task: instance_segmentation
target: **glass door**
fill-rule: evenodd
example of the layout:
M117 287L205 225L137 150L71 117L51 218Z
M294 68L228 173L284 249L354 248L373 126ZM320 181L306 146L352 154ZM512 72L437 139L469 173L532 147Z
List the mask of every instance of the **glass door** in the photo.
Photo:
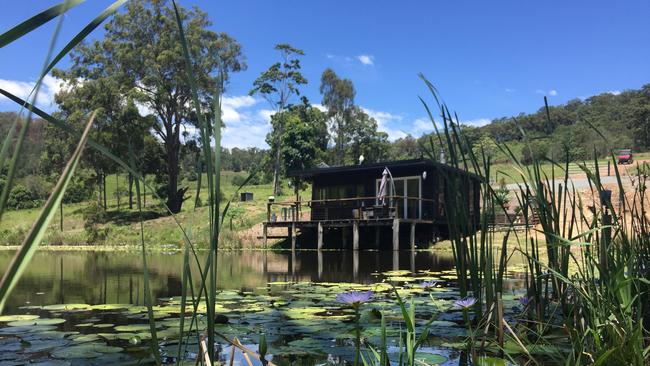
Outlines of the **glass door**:
M404 181L406 189L405 208L406 214L405 218L416 219L420 219L421 204L421 200L420 177L416 178L409 178Z
M417 219L421 218L421 181L420 177L401 177L399 178L394 178L392 183L389 180L389 195L394 197L389 203L391 206L396 207L398 216L400 218ZM378 195L381 181L379 178L376 182L376 195ZM379 204L378 199L376 204Z

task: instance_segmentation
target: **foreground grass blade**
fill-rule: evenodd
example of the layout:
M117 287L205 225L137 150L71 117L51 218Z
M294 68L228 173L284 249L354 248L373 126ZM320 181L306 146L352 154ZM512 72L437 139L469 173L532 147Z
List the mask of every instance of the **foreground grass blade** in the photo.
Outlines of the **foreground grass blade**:
M83 2L85 0L69 0L51 7L36 15L26 20L0 35L0 48L4 47L28 33L47 23L51 20Z
M141 245L141 250L143 270L144 289L144 299L147 310L151 336L150 347L157 365L161 365L161 359L158 347L158 342L156 330L155 319L152 306L153 304L151 293L149 275L149 271L147 261L147 256L144 237L144 229L142 211L142 204L140 186L140 180L136 178L135 182L137 206L139 214ZM129 154L131 166L135 171L135 162L131 148L129 147Z
M22 147L28 133L33 111L30 109L20 129L20 131L16 140L12 158L8 168L5 185L0 193L0 220L1 220L10 191L13 185L13 180L15 175L18 158L21 156ZM61 29L64 17L60 16L53 33L50 42L46 55L41 73L41 77L34 87L30 95L32 99L32 105L36 100L42 84L42 80L46 66L51 56ZM0 169L4 169L4 154L0 154ZM20 112L16 117L14 124L16 126L22 114L23 105Z
M96 112L93 112L85 128L77 147L48 199L39 216L35 222L6 270L0 283L0 313L1 315L9 295L29 263L35 251L39 245L43 237L63 198L66 189L80 160L95 118Z

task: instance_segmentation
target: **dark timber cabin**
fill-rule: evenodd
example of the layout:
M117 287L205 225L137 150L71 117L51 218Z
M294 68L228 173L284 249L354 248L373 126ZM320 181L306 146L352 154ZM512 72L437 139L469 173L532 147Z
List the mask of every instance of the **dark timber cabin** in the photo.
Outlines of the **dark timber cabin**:
M294 202L276 202L269 200L267 207L267 220L263 223L264 241L266 247L267 238L280 238L268 235L268 228L287 228L287 234L291 241L291 248L296 249L296 235L312 237L316 248L348 248L351 236L352 249L387 249L398 250L408 242L410 249L415 249L416 244L425 244L448 236L448 225L445 207L445 194L458 193L454 197L461 197L470 218L468 225L470 231L478 226L479 212L480 178L474 174L426 159L406 160L364 164L352 166L327 167L291 172L288 176L312 183L312 200L302 201L297 194ZM311 208L310 212L304 211L305 206ZM306 242L302 247L312 247Z

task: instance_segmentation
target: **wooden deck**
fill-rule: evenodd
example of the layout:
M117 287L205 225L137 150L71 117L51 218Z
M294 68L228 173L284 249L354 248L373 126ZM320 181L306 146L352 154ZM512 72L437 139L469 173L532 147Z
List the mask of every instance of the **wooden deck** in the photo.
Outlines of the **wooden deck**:
M409 231L409 243L411 251L415 249L416 225L434 225L434 220L388 218L376 218L374 219L347 219L325 220L305 220L267 221L263 222L263 233L264 247L266 248L268 239L279 238L290 238L292 251L296 249L296 240L299 229L302 233L305 230L315 229L317 234L317 249L324 249L324 233L328 230L338 228L352 228L352 250L360 250L360 228L365 227L376 227L374 242L378 246L379 238L379 227L389 227L392 231L392 249L395 251L399 250L400 229L404 226L408 227ZM287 228L287 236L269 236L268 233L269 228Z

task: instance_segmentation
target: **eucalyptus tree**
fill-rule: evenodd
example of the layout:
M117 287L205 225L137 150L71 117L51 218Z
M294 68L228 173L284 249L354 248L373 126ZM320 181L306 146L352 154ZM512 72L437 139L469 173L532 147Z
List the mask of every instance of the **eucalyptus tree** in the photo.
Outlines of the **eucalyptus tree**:
M179 188L179 154L181 146L181 127L186 124L194 124L196 120L191 107L191 88L185 77L185 62L181 45L178 40L178 29L173 8L168 0L143 0L128 3L124 12L116 15L105 26L104 38L78 47L71 53L72 67L61 75L69 82L77 80L111 80L118 85L120 94L128 96L134 100L142 113L153 116L155 121L152 125L153 131L163 143L165 149L166 185L167 205L172 212L180 212L187 188ZM242 70L246 67L240 44L226 33L217 33L208 29L212 25L205 13L196 8L189 9L179 8L180 16L185 28L185 36L190 46L189 50L193 61L192 68L202 103L213 105L213 98L228 81L230 73Z
M322 103L327 109L327 114L330 120L331 128L334 135L335 149L335 155L334 164L339 165L343 164L344 160L346 146L349 140L349 135L346 130L352 116L354 104L355 92L351 79L341 79L332 69L328 68L323 73L321 77L320 93L322 94Z
M277 116L281 117L283 112L290 104L291 99L295 96L300 95L299 86L307 83L307 81L301 73L300 61L297 57L305 55L303 51L293 47L288 44L277 44L274 49L280 52L280 60L261 73L259 77L253 82L253 89L248 93L251 95L259 94L272 105L275 111ZM278 194L280 185L280 173L282 156L281 137L283 134L284 124L281 118L272 126L274 130L271 135L273 138L270 144L273 155L273 190L274 194Z

